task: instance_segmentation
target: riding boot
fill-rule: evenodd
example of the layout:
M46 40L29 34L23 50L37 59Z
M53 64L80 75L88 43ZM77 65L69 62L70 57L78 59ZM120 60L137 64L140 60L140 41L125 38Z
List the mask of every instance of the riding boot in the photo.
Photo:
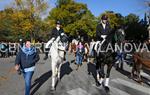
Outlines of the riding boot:
M48 54L49 48L44 49L46 50L45 54L45 58L44 56L43 60L47 60L48 58Z
M64 59L62 60L66 61L66 51L64 54Z
M121 62L120 65L120 69L123 70L123 62Z

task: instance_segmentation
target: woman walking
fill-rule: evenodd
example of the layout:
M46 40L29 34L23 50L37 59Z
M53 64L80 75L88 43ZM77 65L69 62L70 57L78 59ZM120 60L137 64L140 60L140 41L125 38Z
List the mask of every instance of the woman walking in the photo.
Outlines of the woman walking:
M18 72L20 69L23 74L23 75L25 82L25 95L30 95L30 90L32 77L34 72L35 66L35 65L39 59L39 56L37 52L35 47L31 47L31 44L29 40L28 40L24 43L26 44L22 47L21 48L18 54L17 53L15 64L15 68Z
M81 41L80 41L77 46L76 49L77 47L76 52L76 59L77 69L76 69L77 71L80 65L81 67L83 60L84 55L85 49L84 51L84 46Z

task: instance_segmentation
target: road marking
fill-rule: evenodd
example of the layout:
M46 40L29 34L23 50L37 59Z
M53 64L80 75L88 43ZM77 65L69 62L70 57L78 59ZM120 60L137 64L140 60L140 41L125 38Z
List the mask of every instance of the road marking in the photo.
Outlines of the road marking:
M131 95L128 93L122 90L120 90L120 89L110 86L110 88L113 93L115 93L116 95ZM117 94L116 94L117 93Z
M150 91L150 88L147 88L137 84L133 83L130 82L119 78L111 80L112 82L126 86L139 91L147 94L150 94L149 89Z
M150 74L149 76L146 72L145 74L142 70L141 75L142 76L147 78L150 79Z
M117 94L115 95L131 95L126 92L117 88L110 86L108 87L110 87L110 91L115 94L113 94L113 95ZM102 89L102 86L98 87L94 84L91 86L93 86L99 89Z
M69 91L66 92L70 95L92 95L90 94L86 91L81 88L77 88Z

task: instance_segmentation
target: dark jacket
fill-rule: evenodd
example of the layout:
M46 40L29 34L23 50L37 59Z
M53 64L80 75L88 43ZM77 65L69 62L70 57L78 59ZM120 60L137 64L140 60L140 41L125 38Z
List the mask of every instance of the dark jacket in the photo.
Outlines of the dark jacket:
M64 31L61 27L59 31L55 28L54 28L51 33L53 33L51 35L51 39L52 37L56 38L62 34L60 33L64 33Z
M30 54L26 54L23 50L24 49L20 49L20 50L16 57L15 64L16 64L20 65L21 69L30 68L28 67L36 66L34 65L38 62L39 58L39 55L37 51L36 50L32 52L34 53Z
M112 44L114 33L114 32L111 28L109 24L110 23L106 23L105 30L103 27L101 23L99 23L96 28L96 39L97 41L101 41L104 39L100 36L102 35L106 35L108 37L104 38L106 39L104 43L102 44L101 49L102 50L106 50L107 47L109 43Z
M101 23L99 23L96 28L96 40L99 41L103 40L101 37L101 35L109 35L111 31L110 25L107 23L105 29L103 27Z
M61 27L59 31L55 28L52 30L51 38L55 37L54 38L56 39L59 35L60 37L61 42L66 42L70 39L66 36L68 35L63 35L62 37L61 33L64 33L64 31Z

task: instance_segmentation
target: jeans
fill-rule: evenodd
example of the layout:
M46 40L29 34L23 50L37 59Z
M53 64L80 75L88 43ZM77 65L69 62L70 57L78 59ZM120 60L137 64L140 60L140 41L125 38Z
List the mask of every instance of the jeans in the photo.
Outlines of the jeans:
M25 82L25 95L30 95L30 93L31 81L34 71L29 71L31 72L23 72L23 74Z
M94 51L92 49L90 52L90 56L93 57L94 57Z
M83 56L79 55L77 55L76 58L76 63L78 64L82 64L83 58Z
M124 61L124 53L122 52L117 52L117 56L116 59L122 62Z

